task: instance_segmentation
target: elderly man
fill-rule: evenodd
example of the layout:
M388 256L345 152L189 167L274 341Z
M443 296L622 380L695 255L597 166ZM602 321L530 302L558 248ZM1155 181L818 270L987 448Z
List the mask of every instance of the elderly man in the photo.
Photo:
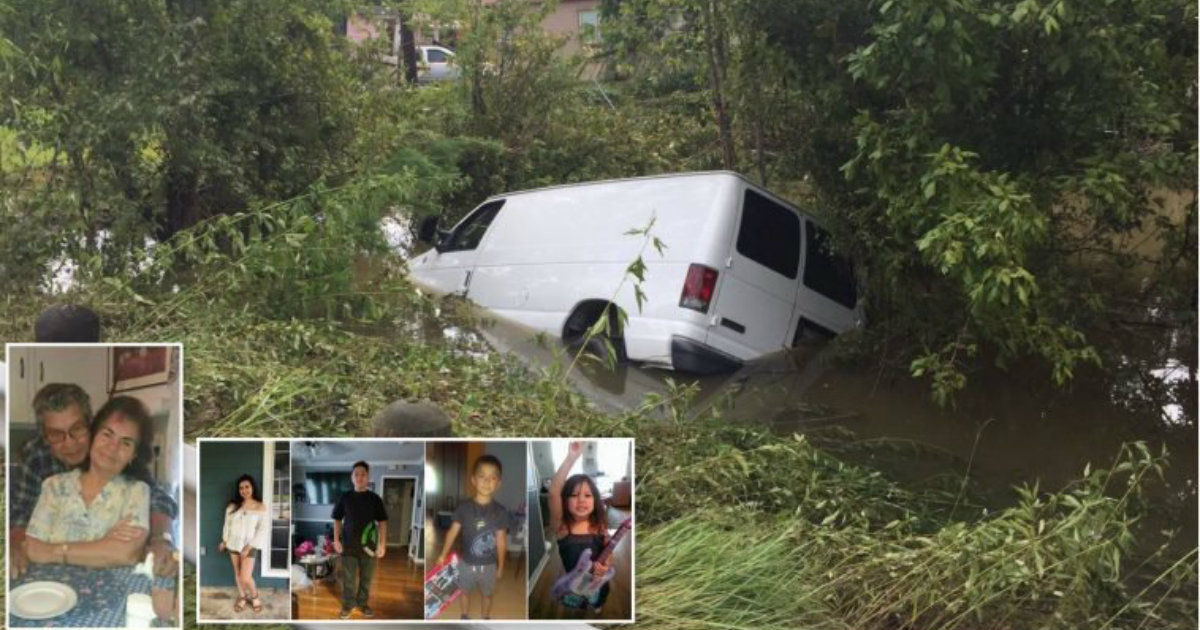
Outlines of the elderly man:
M10 527L10 570L13 578L20 576L27 569L28 559L24 547L26 529L38 500L44 480L53 475L71 470L81 465L88 454L91 434L91 406L88 394L77 385L53 383L40 388L33 403L40 434L23 447L23 462L12 480ZM174 556L175 547L170 532L178 511L176 500L158 484L151 486L151 509L149 547L154 552L155 572L160 577L175 577L179 566ZM121 521L113 527L119 537L132 541L143 532Z

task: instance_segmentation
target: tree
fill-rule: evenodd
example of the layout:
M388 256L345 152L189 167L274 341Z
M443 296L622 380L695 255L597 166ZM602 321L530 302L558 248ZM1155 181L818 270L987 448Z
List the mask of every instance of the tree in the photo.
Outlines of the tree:
M854 254L869 275L870 337L902 360L915 375L932 377L934 392L944 402L965 383L965 372L986 357L1002 365L1036 357L1056 383L1066 383L1081 364L1096 363L1114 346L1104 341L1145 323L1185 328L1194 324L1196 120L1195 6L1177 0L1166 3L944 0L831 2L818 0L723 3L716 12L704 0L608 0L604 40L619 72L640 84L664 86L666 91L699 90L702 83L663 80L681 69L708 76L720 138L726 136L719 114L728 109L735 146L751 147L760 180L775 172L781 188L801 197L837 234L838 248ZM1129 246L1134 239L1154 239L1160 246L1149 252ZM1173 196L1187 201L1171 208L1162 201Z
M42 257L60 250L78 261L85 252L104 253L105 272L118 273L124 253L142 249L148 233L161 240L209 216L241 210L255 204L295 196L322 178L334 181L357 168L348 150L355 140L355 116L360 114L361 72L332 38L331 16L344 7L315 2L178 0L162 3L133 0L103 0L88 3L14 0L0 14L0 23L17 53L0 80L0 89L9 97L0 107L0 119L22 145L45 147L51 154L18 190L24 210L59 228L56 245L39 253Z

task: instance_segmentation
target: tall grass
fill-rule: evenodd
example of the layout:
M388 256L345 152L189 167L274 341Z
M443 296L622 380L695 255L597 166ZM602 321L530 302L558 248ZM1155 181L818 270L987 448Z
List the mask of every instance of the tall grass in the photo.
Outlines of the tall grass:
M644 530L639 539L639 624L648 627L827 627L832 628L1191 627L1196 616L1196 551L1170 559L1161 548L1146 564L1158 567L1142 589L1131 589L1131 575L1143 568L1128 566L1142 484L1164 461L1137 444L1125 447L1110 470L1089 470L1076 485L1054 494L1021 487L1016 506L970 519L935 522L924 517L924 503L895 484L845 469L811 473L816 449L799 440L796 447L769 450L780 480L738 498L714 497L708 484L673 484L681 500L692 504L691 510ZM753 478L754 465L734 460L705 461L698 470L676 469L695 478ZM784 488L794 500L765 509L758 497L771 495ZM900 508L908 514L884 523L870 517ZM664 489L642 484L642 495L660 502ZM840 516L847 505L860 510L854 519ZM830 508L830 494L842 493L841 506ZM811 471L806 477L790 475L791 468Z

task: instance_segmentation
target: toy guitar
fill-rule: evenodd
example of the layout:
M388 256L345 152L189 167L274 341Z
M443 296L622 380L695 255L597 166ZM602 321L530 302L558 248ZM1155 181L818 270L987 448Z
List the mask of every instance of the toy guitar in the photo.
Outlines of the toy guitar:
M596 576L592 574L591 549L585 549L571 572L556 581L551 592L553 598L569 608L584 609L598 605L601 588L615 576L615 567L610 567L604 575ZM597 558L596 563L606 563L617 545L623 537L632 527L632 519L626 519L612 536L608 544Z
M425 576L425 620L433 619L439 614L452 602L460 596L462 592L458 585L458 556L456 552L452 552L444 562L437 565L427 572Z

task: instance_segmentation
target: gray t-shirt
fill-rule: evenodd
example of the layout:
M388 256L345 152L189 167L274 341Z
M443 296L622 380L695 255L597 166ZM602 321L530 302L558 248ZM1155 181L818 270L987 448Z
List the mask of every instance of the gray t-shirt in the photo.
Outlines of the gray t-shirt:
M507 509L496 501L481 505L472 500L467 500L459 504L453 515L453 521L460 523L461 551L460 557L464 563L472 565L482 565L497 564L497 552L495 535L498 530L508 531L510 518Z

